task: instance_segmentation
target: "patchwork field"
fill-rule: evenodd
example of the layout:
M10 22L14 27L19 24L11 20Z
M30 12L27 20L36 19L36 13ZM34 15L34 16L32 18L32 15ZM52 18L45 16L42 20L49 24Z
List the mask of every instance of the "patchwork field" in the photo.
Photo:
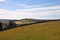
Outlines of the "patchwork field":
M60 40L60 21L54 21L52 22L40 23L35 24L21 27L11 29L3 31L0 32L0 40Z

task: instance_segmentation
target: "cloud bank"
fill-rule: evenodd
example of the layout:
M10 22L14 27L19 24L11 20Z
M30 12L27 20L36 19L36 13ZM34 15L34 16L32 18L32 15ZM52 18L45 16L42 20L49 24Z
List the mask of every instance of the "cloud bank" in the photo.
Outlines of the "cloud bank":
M58 5L59 6L55 6L43 7L34 7L30 8L31 7L31 6L27 6L28 7L29 7L29 8L22 9L16 10L12 10L0 9L0 19L17 19L30 18L43 19L53 19L60 18L60 6ZM26 7L26 6L27 5L21 5L24 6ZM39 5L35 5L33 6L37 6Z

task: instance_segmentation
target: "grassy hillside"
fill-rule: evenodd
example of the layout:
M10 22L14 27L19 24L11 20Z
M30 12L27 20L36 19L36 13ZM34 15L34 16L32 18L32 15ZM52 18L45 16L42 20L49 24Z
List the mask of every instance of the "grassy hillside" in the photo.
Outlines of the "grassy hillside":
M0 40L60 40L60 21L56 21L52 22L40 23L27 26L16 28L4 31L0 32Z

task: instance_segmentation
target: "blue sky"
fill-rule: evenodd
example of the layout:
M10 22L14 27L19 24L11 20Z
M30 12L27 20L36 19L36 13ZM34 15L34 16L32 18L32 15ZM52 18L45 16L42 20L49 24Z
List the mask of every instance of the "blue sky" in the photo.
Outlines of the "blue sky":
M0 0L0 19L19 19L26 18L30 18L43 19L56 19L60 18L60 0Z

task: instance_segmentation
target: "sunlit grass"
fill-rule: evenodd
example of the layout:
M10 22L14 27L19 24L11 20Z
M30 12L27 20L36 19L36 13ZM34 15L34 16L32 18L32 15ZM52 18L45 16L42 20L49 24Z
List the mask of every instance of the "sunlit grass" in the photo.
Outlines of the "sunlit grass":
M60 40L60 21L56 21L52 22L40 23L27 26L16 28L4 31L0 32L0 40Z

